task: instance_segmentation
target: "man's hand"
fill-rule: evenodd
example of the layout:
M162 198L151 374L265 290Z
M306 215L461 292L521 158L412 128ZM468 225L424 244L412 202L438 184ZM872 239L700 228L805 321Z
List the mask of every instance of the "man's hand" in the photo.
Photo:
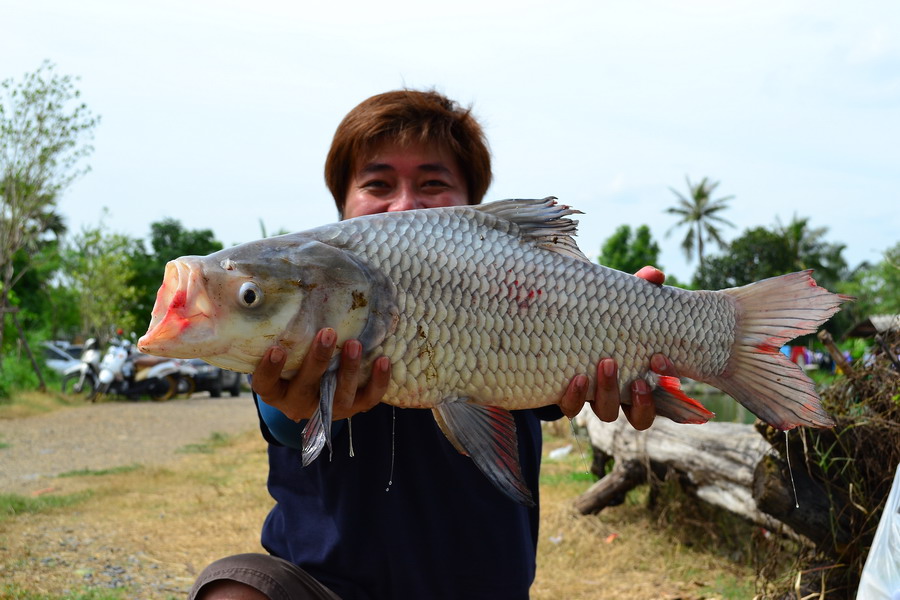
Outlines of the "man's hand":
M252 387L263 401L279 410L294 421L311 418L318 407L320 381L329 364L336 345L336 332L329 327L318 332L307 354L301 363L296 374L289 380L282 379L281 375L286 359L286 351L279 346L270 347L252 374ZM346 340L342 349L333 408L333 420L339 420L370 409L380 402L387 390L390 377L390 360L386 357L380 357L374 362L370 379L366 386L359 388L359 372L361 360L362 346L357 340Z
M604 358L596 365L596 385L593 396L589 401L595 414L603 421L610 422L617 419L620 405L630 424L637 430L644 430L651 426L655 418L655 407L649 385L642 379L635 380L631 387L631 404L621 404L618 381L617 365L612 358ZM576 376L572 379L560 404L562 412L571 419L579 413L586 401L589 381L587 376L582 374ZM662 354L654 354L651 358L651 369L661 375L677 376L674 364ZM639 270L635 275L657 285L663 285L666 276L656 267L646 266Z

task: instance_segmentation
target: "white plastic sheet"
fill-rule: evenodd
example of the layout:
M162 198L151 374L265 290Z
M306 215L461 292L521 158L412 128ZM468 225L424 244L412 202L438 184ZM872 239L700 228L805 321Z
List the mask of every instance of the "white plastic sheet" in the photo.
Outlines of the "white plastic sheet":
M863 569L856 600L900 600L900 465L898 465L894 480L868 556Z

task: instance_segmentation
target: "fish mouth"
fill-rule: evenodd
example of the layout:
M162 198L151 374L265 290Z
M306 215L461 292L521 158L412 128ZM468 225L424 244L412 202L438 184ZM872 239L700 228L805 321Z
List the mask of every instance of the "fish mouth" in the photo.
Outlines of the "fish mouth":
M138 340L138 349L142 352L155 355L176 358L196 358L208 354L208 348L200 348L215 337L215 308L206 290L202 264L191 257L184 257L169 262L166 266L163 282L158 292L147 333Z

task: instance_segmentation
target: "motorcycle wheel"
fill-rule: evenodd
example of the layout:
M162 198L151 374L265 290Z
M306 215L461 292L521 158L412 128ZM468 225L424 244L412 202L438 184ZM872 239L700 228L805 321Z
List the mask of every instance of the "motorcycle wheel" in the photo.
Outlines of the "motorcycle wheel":
M177 390L178 384L176 378L172 375L168 375L154 383L149 392L151 399L155 401L166 401L173 397Z
M193 377L187 376L182 376L178 378L177 391L177 395L187 398L190 398L196 390L196 382Z
M71 373L63 378L61 384L61 389L64 394L72 395L81 397L86 400L90 400L94 399L96 395L95 384L92 378L86 377L80 386L81 375L77 373Z

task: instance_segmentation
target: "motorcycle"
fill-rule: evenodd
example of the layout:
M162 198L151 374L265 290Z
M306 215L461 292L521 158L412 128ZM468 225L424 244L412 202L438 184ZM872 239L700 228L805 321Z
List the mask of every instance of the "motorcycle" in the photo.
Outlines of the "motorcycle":
M179 370L178 374L177 391L178 395L188 398L196 391L197 385L196 381L198 373L198 369L186 359L177 359L174 361L177 365Z
M130 340L111 343L100 364L100 370L98 378L97 394L118 395L134 400L143 395L149 395L152 400L163 401L170 399L177 392L180 375L180 367L176 361L132 352Z
M99 382L101 356L99 344L95 338L90 338L85 343L80 359L80 363L71 367L64 372L61 384L62 391L67 394L84 395L85 399L95 401Z

